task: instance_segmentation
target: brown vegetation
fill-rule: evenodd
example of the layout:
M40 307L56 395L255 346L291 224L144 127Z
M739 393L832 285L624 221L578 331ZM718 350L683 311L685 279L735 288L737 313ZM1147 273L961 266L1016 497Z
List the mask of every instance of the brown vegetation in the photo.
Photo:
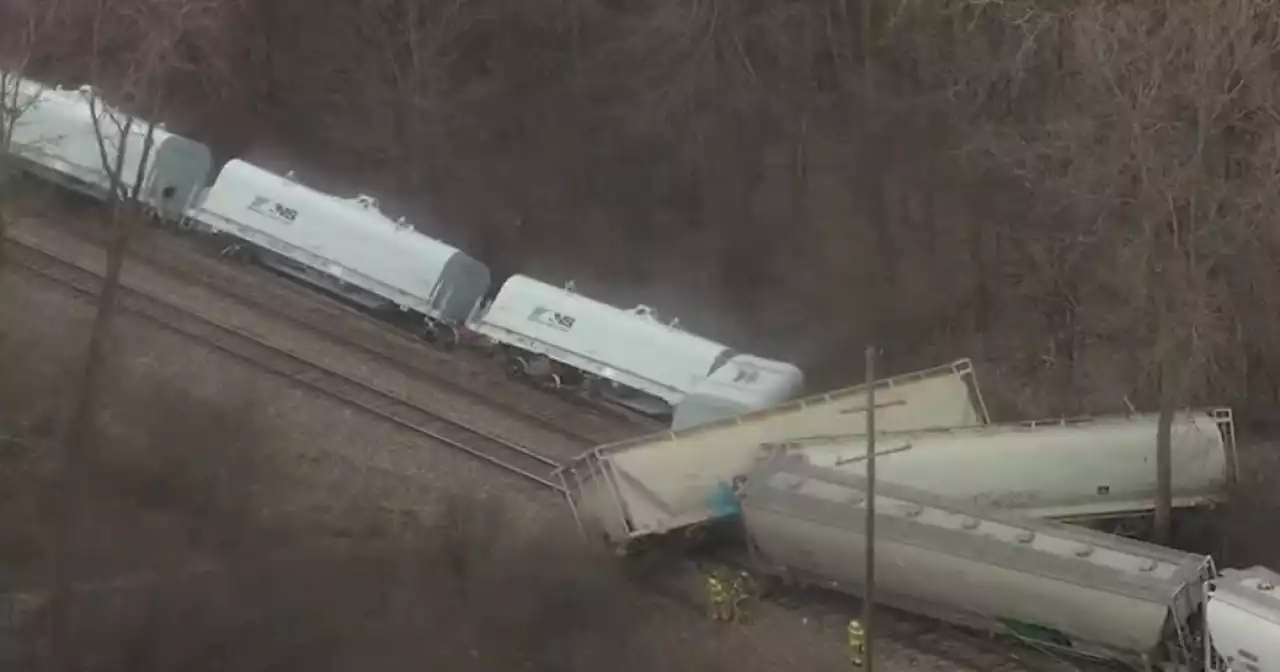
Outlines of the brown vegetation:
M116 670L311 669L583 670L718 669L709 643L690 648L678 640L686 634L670 612L621 575L619 563L566 541L559 526L531 528L516 522L503 507L466 495L443 496L431 514L389 511L374 501L334 502L322 512L287 507L269 428L254 390L223 390L218 400L157 383L142 370L111 364L107 375L110 404L95 419L95 458L86 472L85 513L77 523L70 642L72 669ZM65 397L38 345L7 340L0 357L4 441L0 455L0 565L5 568L0 610L0 668L36 669L42 641L47 539L58 480L47 440L58 432L25 422L25 415ZM22 398L30 403L17 407L6 402Z
M895 1L809 0L428 0L98 0L0 3L0 59L44 78L102 86L122 108L212 143L221 156L245 155L280 170L311 162L316 183L346 192L375 190L429 232L461 244L503 273L531 272L553 282L568 277L612 301L656 304L701 331L805 365L820 386L849 382L861 343L885 343L888 369L915 368L960 355L976 356L997 409L1024 416L1211 401L1230 403L1263 418L1280 399L1276 195L1279 4L1275 0ZM108 357L101 325L81 382L61 390L64 377L6 367L0 391L0 480L0 560L21 587L40 584L49 529L71 530L66 572L81 581L142 573L142 588L76 593L75 654L100 669L302 668L593 669L697 664L698 652L673 662L659 641L635 637L638 594L603 562L503 522L503 515L465 500L432 519L390 522L389 514L351 509L334 518L266 513L267 431L248 401L232 406L91 372ZM80 392L79 414L89 417L98 390L128 398L68 444L104 448L73 453L74 478L58 482L48 442L57 439L64 395ZM116 271L137 213L126 207L113 232ZM57 503L82 511L63 527L50 523Z
M65 430L63 449L51 502L53 508L50 550L51 578L49 607L48 668L52 672L70 672L74 653L71 585L83 547L82 531L94 475L92 420L103 387L108 341L114 317L123 263L134 232L145 216L140 197L144 189L147 167L153 154L156 128L167 113L170 100L165 85L182 63L172 56L181 40L201 16L199 3L120 2L100 0L95 4L84 3L50 14L49 24L77 18L88 27L87 43L77 49L88 64L89 108L102 169L106 177L106 201L110 212L106 270L78 381L72 391L74 402ZM104 84L112 88L115 100L110 105L97 93ZM136 168L129 167L128 160L136 162Z
M855 345L873 340L891 344L886 365L898 370L968 353L988 363L986 379L1004 409L1026 415L1122 409L1124 400L1154 406L1163 368L1180 363L1166 388L1181 401L1222 401L1263 410L1276 402L1272 248L1275 78L1271 61L1278 15L1273 0L1120 1L876 2L866 31L853 0L570 2L343 0L338 2L130 0L104 54L126 64L150 14L181 8L183 30L162 30L161 53L178 65L166 69L165 90L185 101L177 126L213 143L222 155L248 155L280 169L314 161L315 182L347 191L375 189L430 231L469 247L503 272L530 271L554 281L571 275L610 299L657 304L706 332L806 364L820 385L847 382L856 368ZM56 39L40 44L32 63L44 74L83 78L93 69L82 54L94 23L68 9Z

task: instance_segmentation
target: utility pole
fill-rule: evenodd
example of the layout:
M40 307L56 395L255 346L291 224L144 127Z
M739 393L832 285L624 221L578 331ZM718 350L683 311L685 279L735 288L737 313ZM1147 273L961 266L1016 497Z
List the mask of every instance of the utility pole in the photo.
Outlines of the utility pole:
M874 345L866 347L867 408L866 417L866 462L867 494L865 526L865 588L862 609L862 622L864 630L865 643L864 663L866 672L872 672L874 664L874 642L872 625L875 581L875 566L874 539L875 539L876 423L875 380L876 349Z
M875 414L876 348L874 343L867 347L865 351L867 388L866 441L867 454L866 459L867 494L865 529L865 587L862 620L864 632L864 662L866 672L873 672L874 664L873 612L875 580L875 493L876 472L875 453L876 435ZM872 0L861 0L860 45L862 61L863 107L866 114L864 125L870 117L873 83L871 66L872 56Z

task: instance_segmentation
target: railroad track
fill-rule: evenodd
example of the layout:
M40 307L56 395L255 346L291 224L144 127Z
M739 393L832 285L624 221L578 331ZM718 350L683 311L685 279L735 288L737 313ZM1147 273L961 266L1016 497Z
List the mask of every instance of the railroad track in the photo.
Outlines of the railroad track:
M223 269L198 269L176 263L163 256L178 251L196 255L209 264L221 265L221 260L207 251L207 240L185 233L174 238L161 240L154 236L146 236L146 246L159 248L160 254L141 254L136 244L131 251L151 268L211 289L247 306L321 334L337 343L394 366L409 374L434 384L448 386L451 393L483 406L499 407L502 412L541 429L561 435L585 448L618 440L624 436L614 431L585 432L566 426L571 420L581 424L582 415L572 418L557 417L557 413L496 399L486 392L475 389L473 381L489 373L428 346L404 330L336 300L327 300L312 290L291 284L288 290L269 283L258 283L249 288L238 278L229 280L220 276ZM623 422L645 433L663 430L665 426L625 410L553 393L551 398L596 422ZM422 364L423 355L447 360L471 370L457 375L447 375ZM102 245L95 237L79 229L65 234L96 246ZM70 209L96 211L95 205L66 202L59 205ZM266 269L252 268L275 278L279 276ZM354 328L368 331L361 335L352 334ZM192 243L198 250L181 243Z
M563 489L551 474L560 464L555 459L459 420L449 418L312 361L242 331L122 284L119 296L119 308L226 353L282 377L488 463L539 485L562 493ZM6 251L6 265L18 267L86 295L97 296L103 282L100 275L56 254L10 237Z

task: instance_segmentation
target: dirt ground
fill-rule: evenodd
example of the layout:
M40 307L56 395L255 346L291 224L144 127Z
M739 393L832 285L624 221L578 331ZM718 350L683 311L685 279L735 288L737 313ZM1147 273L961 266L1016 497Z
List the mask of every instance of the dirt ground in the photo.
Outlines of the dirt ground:
M309 484L298 493L303 502L317 496L327 500L332 493L316 491L312 479L330 474L334 486L355 494L374 483L376 496L390 504L407 504L401 497L414 493L413 501L421 505L418 490L443 487L461 480L477 483L481 492L529 494L520 482L496 474L444 446L422 447L404 431L394 430L355 409L258 371L246 363L129 316L122 316L113 333L113 375L121 386L144 381L182 387L197 397L238 399L251 394L259 412L273 427L273 448ZM0 281L0 323L5 344L23 353L34 375L55 382L79 358L93 311L87 301L32 276L7 271ZM126 410L117 406L129 400L114 395L107 399L105 411L108 417Z

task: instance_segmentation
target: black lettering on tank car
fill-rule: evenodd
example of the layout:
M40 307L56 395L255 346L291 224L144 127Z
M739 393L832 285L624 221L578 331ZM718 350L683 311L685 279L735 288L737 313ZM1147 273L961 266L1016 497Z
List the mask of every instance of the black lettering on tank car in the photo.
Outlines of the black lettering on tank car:
M297 220L298 212L296 209L285 206L266 197L262 196L255 196L249 207L249 209L262 215L287 223L293 223Z
M284 206L276 202L273 209L275 213L281 218L291 222L295 221L298 213L295 209Z
M530 321L534 322L563 331L568 331L572 329L576 322L576 318L572 316L542 307L535 307L528 317Z

